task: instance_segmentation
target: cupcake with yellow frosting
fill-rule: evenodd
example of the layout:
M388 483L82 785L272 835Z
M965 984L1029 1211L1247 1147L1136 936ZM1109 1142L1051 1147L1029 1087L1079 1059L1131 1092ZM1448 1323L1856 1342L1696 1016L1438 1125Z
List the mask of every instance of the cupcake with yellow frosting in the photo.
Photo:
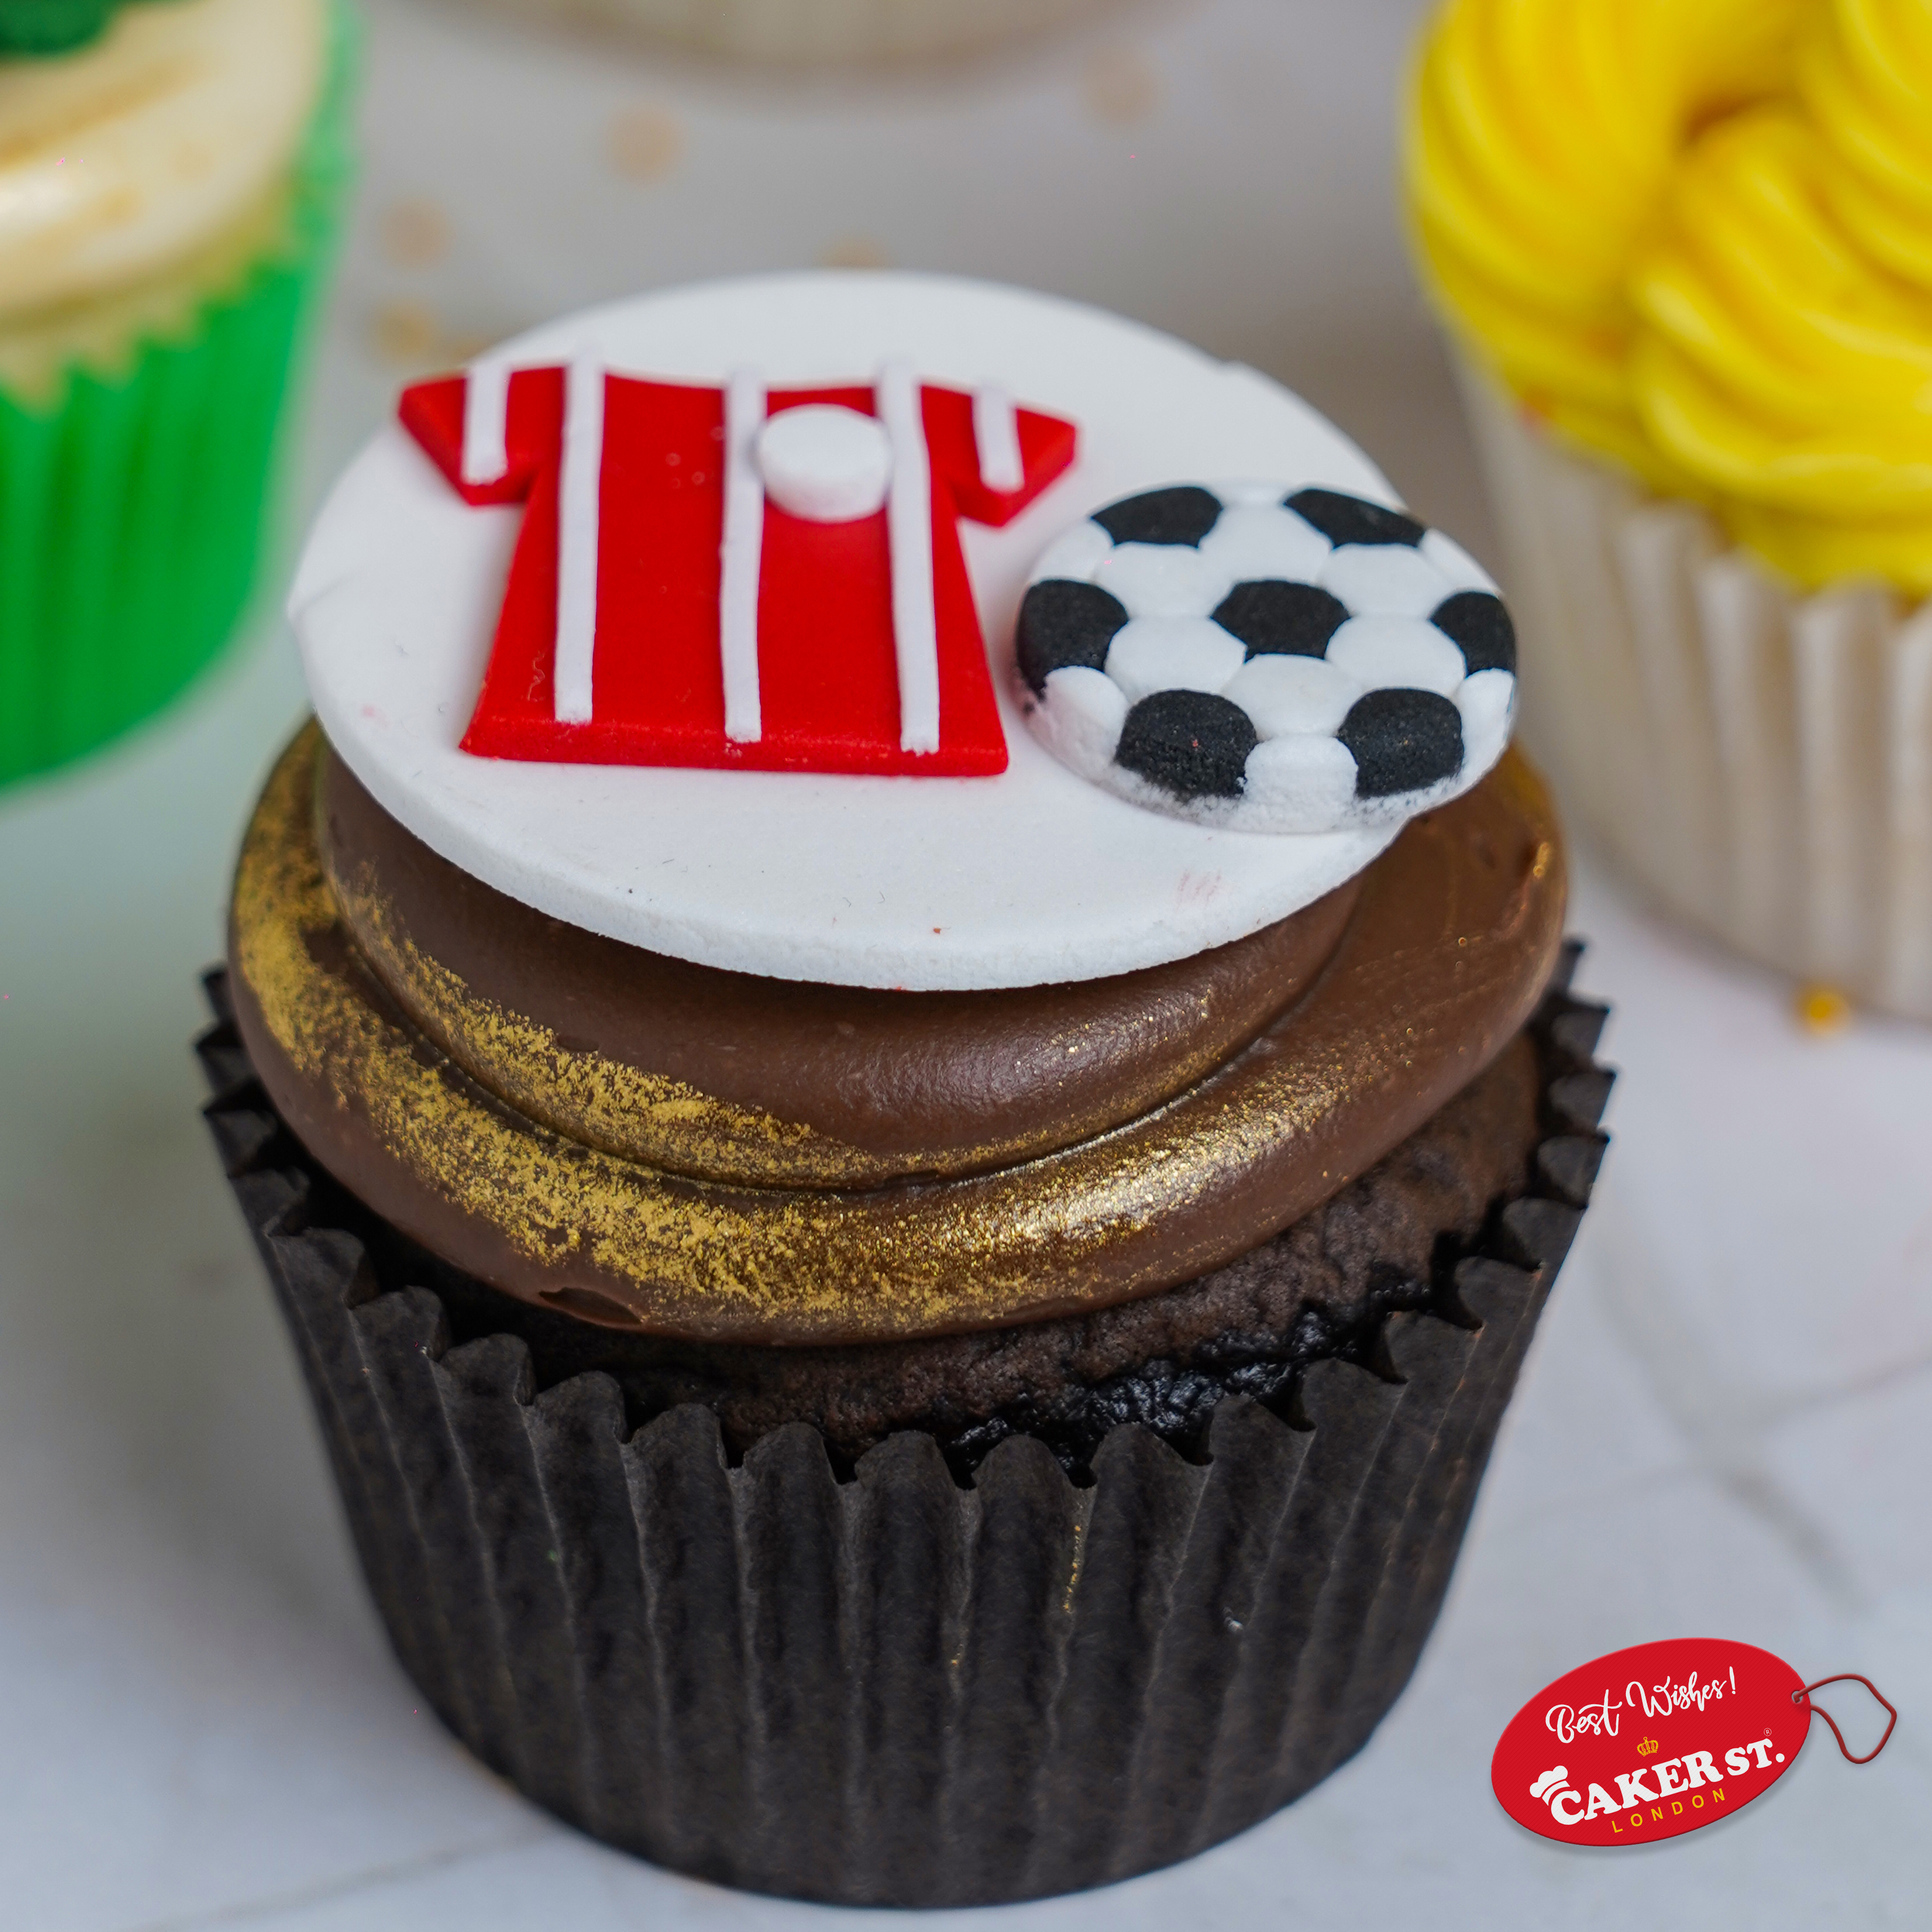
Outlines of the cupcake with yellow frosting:
M328 0L0 0L0 784L66 763L152 712L182 686L226 642L250 599L275 472L278 426L346 186L347 17Z
M1586 826L1662 902L1761 960L1898 1012L1932 1019L1932 4L1927 0L1450 0L1430 23L1414 69L1405 155L1408 206L1425 278L1455 340L1501 525L1523 643L1526 727Z

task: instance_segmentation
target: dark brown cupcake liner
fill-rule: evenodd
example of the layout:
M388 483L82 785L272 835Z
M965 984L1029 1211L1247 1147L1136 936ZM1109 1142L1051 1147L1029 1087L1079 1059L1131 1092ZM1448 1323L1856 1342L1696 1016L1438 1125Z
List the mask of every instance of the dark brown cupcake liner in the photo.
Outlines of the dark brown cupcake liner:
M1180 1860L1246 1828L1306 1791L1360 1748L1406 1682L1438 1612L1498 1422L1543 1302L1579 1223L1605 1142L1596 1128L1612 1077L1592 1058L1605 1011L1568 996L1575 946L1532 1027L1546 1073L1545 1139L1528 1186L1496 1213L1484 1250L1456 1262L1431 1308L1388 1314L1372 1357L1317 1360L1300 1371L1289 1404L1222 1400L1198 1462L1138 1425L1114 1429L1078 1486L1036 1438L1001 1442L962 1487L932 1436L904 1432L864 1455L842 1482L817 1432L795 1423L764 1437L733 1467L711 1411L687 1403L634 1427L614 1380L588 1372L538 1390L525 1342L500 1333L452 1346L449 1311L430 1288L382 1277L374 1222L302 1153L256 1083L212 976L219 1023L199 1045L214 1096L207 1116L294 1336L368 1583L404 1668L453 1733L536 1802L590 1834L666 1866L739 1888L827 1901L940 1906L1020 1900L1099 1886Z

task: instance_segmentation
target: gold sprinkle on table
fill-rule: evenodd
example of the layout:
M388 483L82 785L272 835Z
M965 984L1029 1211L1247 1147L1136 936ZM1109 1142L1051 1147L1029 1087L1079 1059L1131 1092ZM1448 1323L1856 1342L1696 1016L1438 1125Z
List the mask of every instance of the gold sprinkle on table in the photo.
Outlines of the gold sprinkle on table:
M382 218L379 232L382 253L394 266L409 268L424 268L435 265L446 256L450 247L452 230L450 218L438 204L426 198L411 197L394 202Z
M686 139L682 123L674 112L657 105L640 104L620 111L609 124L605 142L606 157L613 171L625 180L643 184L662 180L674 171L682 154Z
M1826 984L1814 982L1799 987L1794 998L1794 1015L1803 1030L1815 1036L1826 1037L1842 1033L1850 1025L1856 1011L1850 999L1838 988Z
M378 359L388 364L406 370L428 366L436 361L443 334L440 319L426 303L406 299L382 304L374 311L370 322L370 344Z
M1145 56L1132 48L1117 47L1099 51L1088 63L1082 80L1082 95L1089 115L1106 126L1126 127L1146 121L1159 105L1161 89L1159 75Z
M891 266L891 255L884 246L872 238L853 235L838 237L820 252L817 266L830 269L879 269Z

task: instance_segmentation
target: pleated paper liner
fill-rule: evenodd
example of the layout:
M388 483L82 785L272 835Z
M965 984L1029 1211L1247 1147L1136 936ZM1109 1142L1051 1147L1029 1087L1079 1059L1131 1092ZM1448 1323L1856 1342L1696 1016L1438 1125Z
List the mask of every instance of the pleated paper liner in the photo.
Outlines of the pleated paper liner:
M282 238L224 293L202 302L183 327L146 334L107 373L80 363L58 378L46 400L0 392L0 785L69 762L151 715L183 688L226 643L250 604L280 480L281 433L293 375L303 361L352 178L351 106L356 34L352 16L340 4L333 14L330 75L299 157Z
M1135 1425L1108 1434L1079 1485L1036 1438L1003 1442L961 1486L932 1436L908 1432L866 1454L842 1483L814 1429L779 1427L731 1466L712 1412L693 1404L635 1418L608 1376L585 1372L539 1390L523 1340L494 1333L452 1346L448 1310L394 1261L405 1246L309 1161L266 1100L225 1010L225 980L209 982L221 1022L199 1044L214 1097L207 1115L295 1339L368 1583L404 1668L453 1733L536 1801L588 1833L664 1865L739 1888L839 1903L939 1906L1021 1900L1100 1885L1189 1857L1292 1802L1360 1748L1407 1681L1438 1611L1504 1402L1595 1176L1610 1076L1592 1060L1604 1011L1568 995L1574 948L1532 1027L1546 1082L1544 1141L1523 1193L1497 1207L1486 1240L1438 1282L1430 1311L1387 1316L1376 1372L1337 1358L1315 1362L1276 1410L1237 1396L1214 1411L1202 1462Z
M1904 610L1881 589L1860 585L1802 596L1727 538L1701 508L1653 498L1613 471L1563 448L1478 371L1464 368L1463 389L1498 520L1513 607L1522 636L1523 737L1555 782L1568 814L1666 908L1758 961L1800 978L1826 982L1871 1006L1932 1021L1932 604Z

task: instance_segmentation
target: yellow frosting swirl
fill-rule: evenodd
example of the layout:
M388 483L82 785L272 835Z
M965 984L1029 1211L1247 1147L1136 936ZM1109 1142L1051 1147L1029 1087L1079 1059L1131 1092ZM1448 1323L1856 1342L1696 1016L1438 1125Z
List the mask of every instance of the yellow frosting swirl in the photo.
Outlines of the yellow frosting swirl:
M1658 489L1709 502L1734 535L1804 586L1876 575L1916 595L1932 592L1932 0L1451 0L1427 35L1416 70L1406 165L1411 212L1423 260L1438 298L1462 338L1516 394L1565 435L1628 466Z

